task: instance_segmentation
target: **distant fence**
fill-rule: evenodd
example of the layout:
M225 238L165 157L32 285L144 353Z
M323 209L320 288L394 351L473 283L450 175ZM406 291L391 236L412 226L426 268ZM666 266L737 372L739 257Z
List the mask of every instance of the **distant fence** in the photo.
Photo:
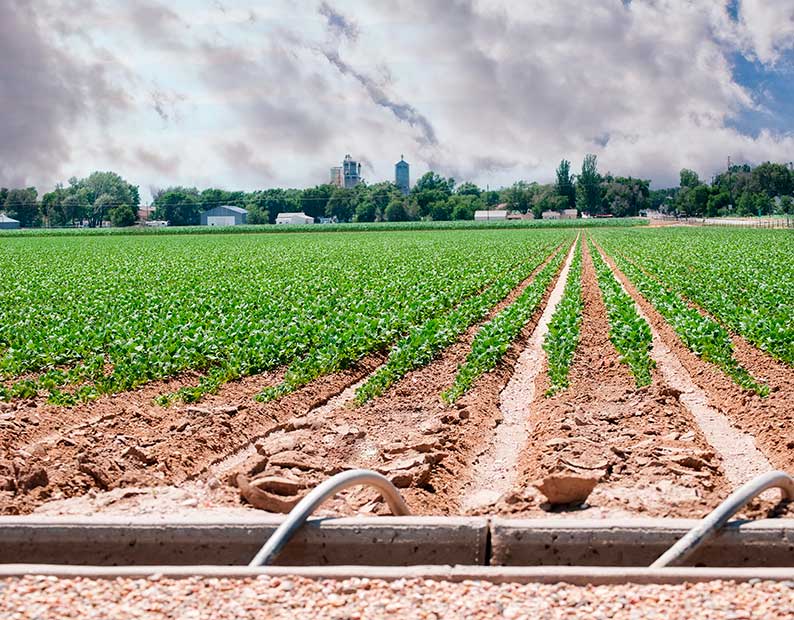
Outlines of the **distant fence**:
M726 226L748 228L775 229L781 229L794 228L794 217L790 218L763 218L751 219L713 218L691 219L691 223L695 225L712 226Z
M652 222L674 222L685 225L700 226L709 226L732 227L768 229L794 229L794 214L786 217L768 218L696 218L678 217L667 215L653 218Z

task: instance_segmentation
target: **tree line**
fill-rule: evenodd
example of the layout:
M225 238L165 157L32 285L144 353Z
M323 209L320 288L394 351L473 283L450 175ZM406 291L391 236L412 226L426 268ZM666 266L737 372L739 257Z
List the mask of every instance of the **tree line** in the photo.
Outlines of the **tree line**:
M789 166L768 162L757 166L735 165L714 177L711 184L703 182L693 170L681 170L679 187L650 191L650 180L599 173L596 155L586 155L579 173L572 173L570 161L562 160L557 168L555 182L547 184L523 181L497 190L484 189L471 182L460 183L431 171L421 177L406 196L392 182L362 183L353 188L342 188L327 184L303 189L268 189L249 192L211 188L173 187L153 191L153 218L166 221L173 226L197 225L202 212L221 205L239 206L248 210L247 222L253 224L275 223L278 213L299 211L315 218L326 217L341 222L407 221L425 219L440 221L473 219L475 211L499 207L540 218L543 212L576 209L579 215L620 217L637 216L650 209L683 216L760 215L775 213L793 213L794 173ZM95 172L84 179L71 178L66 186L60 185L38 199L36 188L0 189L0 209L26 227L97 226L109 221L113 226L130 226L137 222L140 203L139 189L114 172Z
M794 214L794 169L789 165L767 162L755 167L746 164L730 166L727 170L716 175L710 184L703 182L695 171L688 169L681 169L679 187L652 191L650 199L651 207L666 213L689 217L758 216L777 214Z

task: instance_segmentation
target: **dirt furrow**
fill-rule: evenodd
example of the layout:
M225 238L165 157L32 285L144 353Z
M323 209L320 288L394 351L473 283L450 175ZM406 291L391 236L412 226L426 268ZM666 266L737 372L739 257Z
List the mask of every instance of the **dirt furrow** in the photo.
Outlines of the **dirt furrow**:
M733 336L735 358L754 376L763 381L770 387L770 395L763 397L742 389L714 365L704 361L687 349L666 321L636 289L610 258L610 263L626 289L640 306L664 342L678 359L697 385L706 395L712 407L727 418L738 429L753 437L755 446L774 467L790 472L794 471L794 373L787 367L754 347L741 337Z
M252 495L262 506L275 510L293 505L305 490L334 472L360 467L381 471L400 487L413 511L419 514L451 514L459 511L460 488L467 478L478 447L486 441L500 419L499 397L521 348L515 346L498 369L480 378L473 390L452 407L440 399L441 392L452 384L459 365L465 361L479 327L518 297L544 266L545 262L492 310L482 322L469 328L461 338L425 367L410 372L382 395L359 407L346 406L344 402L337 408L328 407L304 417L291 428L274 433L256 444L261 459L258 464L247 463L247 475L259 485ZM375 493L367 490L345 492L326 505L325 513L349 514L384 510Z
M695 384L694 380L668 346L663 343L658 331L635 301L635 306L640 314L651 326L653 341L652 357L669 385L681 392L680 399L692 414L710 444L721 458L727 481L732 487L737 487L756 476L771 470L772 466L764 455L756 448L753 437L733 427L727 417L710 405L706 393ZM602 249L598 248L602 256L622 282L621 274L617 272L615 263Z
M253 397L266 385L276 384L283 377L281 372L230 383L223 386L218 394L206 396L200 405L164 408L149 404L146 409L136 408L128 414L114 416L91 427L78 429L47 443L38 443L34 451L15 450L1 466L16 473L16 481L32 480L0 493L0 512L10 514L29 511L46 502L125 487L136 488L178 484L197 477L222 456L235 452L276 425L303 414L325 402L368 373L380 363L380 358L368 358L353 369L321 378L302 389L277 401L265 404L253 402Z
M500 498L511 489L515 481L517 459L527 440L527 416L530 404L535 398L535 380L543 366L545 355L542 346L554 309L562 298L574 254L575 242L567 256L561 272L529 341L521 353L510 379L500 396L500 410L502 419L494 434L477 458L470 486L465 489L461 501L461 508L464 513L480 511L497 503Z
M551 510L588 518L603 516L702 516L719 501L724 489L721 460L714 453L690 413L679 398L681 392L671 386L657 369L652 372L652 385L638 389L632 376L609 339L609 323L589 250L585 244L583 248L582 289L584 305L580 340L569 375L570 387L555 395L536 398L530 408L530 438L519 464L520 475L514 492L501 503L500 510L527 515L539 515ZM558 498L580 479L594 479L598 482L585 504L551 505L532 483L551 478L557 480ZM536 394L545 394L549 380L545 367L535 384Z

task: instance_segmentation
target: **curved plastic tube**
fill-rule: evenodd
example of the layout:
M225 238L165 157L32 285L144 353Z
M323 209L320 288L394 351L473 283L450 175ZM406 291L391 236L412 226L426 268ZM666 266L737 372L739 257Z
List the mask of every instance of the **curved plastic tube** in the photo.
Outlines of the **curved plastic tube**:
M794 500L794 478L782 471L773 471L762 475L746 483L734 492L713 511L654 562L650 568L661 568L680 565L688 558L703 544L715 536L718 531L730 518L750 501L768 489L773 488L780 488L784 499Z
M340 473L328 479L316 487L294 507L285 520L270 537L251 561L248 566L263 566L270 565L297 530L301 528L309 516L327 499L342 490L353 486L366 485L376 488L388 504L393 514L399 516L409 515L410 511L396 488L386 477L374 471L362 469L357 469Z

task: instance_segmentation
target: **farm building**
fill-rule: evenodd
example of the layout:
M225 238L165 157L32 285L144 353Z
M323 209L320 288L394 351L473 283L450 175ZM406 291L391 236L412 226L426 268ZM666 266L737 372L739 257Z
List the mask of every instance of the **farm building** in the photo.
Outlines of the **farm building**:
M475 221L507 220L508 214L507 210L475 210L474 217Z
M578 215L578 213L577 209L564 209L562 212L561 219L577 219Z
M20 222L7 216L6 214L0 213L0 229L16 229L20 228Z
M561 215L559 212L555 211L548 210L542 212L542 219L547 220L552 220L561 219Z
M247 210L239 207L231 206L219 206L209 210L201 214L201 225L206 226L227 226L242 225L246 224L247 218Z
M277 215L276 224L314 224L314 218L311 217L301 212L285 212Z

